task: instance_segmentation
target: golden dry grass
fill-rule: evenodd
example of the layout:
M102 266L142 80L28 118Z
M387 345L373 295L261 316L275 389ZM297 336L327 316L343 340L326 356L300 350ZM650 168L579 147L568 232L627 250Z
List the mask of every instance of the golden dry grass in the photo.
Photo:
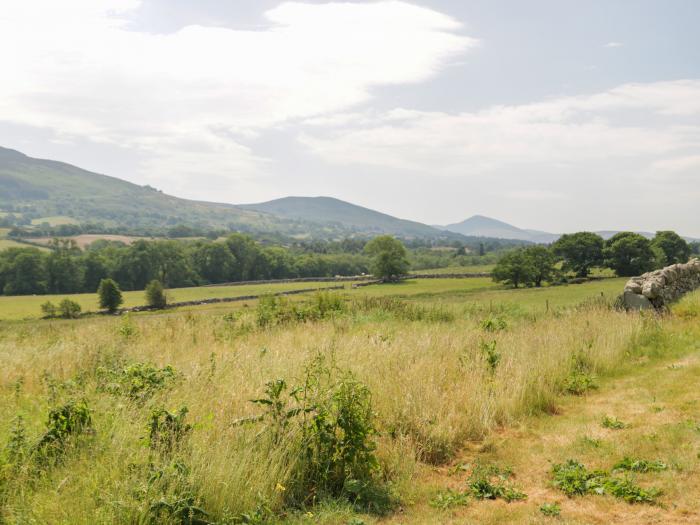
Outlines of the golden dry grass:
M96 432L62 463L40 478L10 485L2 514L7 523L129 523L143 516L155 496L145 482L150 451L143 445L150 409L161 406L171 409L188 406L188 420L195 425L183 460L191 470L187 480L214 520L254 510L260 503L280 512L286 483L295 462L294 435L275 445L260 437L255 426L235 425L237 420L260 412L249 400L259 397L267 381L280 377L299 385L307 362L320 353L342 370L350 370L371 389L380 433L378 455L394 495L406 504L420 496L415 473L425 469L421 460L435 463L454 459L470 442L483 440L530 417L550 411L560 403L563 382L572 370L574 356L585 360L595 374L608 375L630 360L630 356L667 351L652 340L648 348L642 344L658 329L657 322L603 308L589 307L535 318L514 320L506 331L491 333L480 328L481 315L461 315L453 322L413 322L370 315L341 315L334 319L257 329L251 311L235 321L220 314L186 312L172 315L59 322L23 323L0 328L0 392L0 443L7 443L14 417L23 415L29 436L38 436L50 405L72 397L87 397L94 414ZM96 390L96 369L133 362L150 362L159 366L172 365L182 377L171 389L160 392L143 406ZM479 343L494 340L501 359L493 374L486 364ZM344 523L348 508L315 515L319 522ZM682 330L687 319L676 324L660 321L663 330ZM437 524L444 516L432 512L430 519ZM305 521L304 515L288 518Z

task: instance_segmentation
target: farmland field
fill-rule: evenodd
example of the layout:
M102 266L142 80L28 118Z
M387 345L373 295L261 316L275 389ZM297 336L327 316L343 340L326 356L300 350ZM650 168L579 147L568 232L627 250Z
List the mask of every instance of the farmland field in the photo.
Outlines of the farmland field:
M31 220L33 225L40 225L45 223L51 226L72 225L79 224L79 221L67 216L50 216L48 217L43 217Z
M129 245L140 239L153 240L149 238L146 238L122 235L98 234L84 234L68 237L62 237L62 239L67 239L75 241L82 250L97 240L102 240L120 242ZM53 239L53 237L39 237L37 238L32 238L31 241L38 244L48 245Z
M700 372L700 293L690 295L666 318L624 313L610 307L625 280L613 279L559 287L507 290L486 279L425 279L279 300L187 308L163 315L146 313L116 318L90 317L73 321L22 321L0 324L0 390L0 445L12 451L0 477L0 516L9 523L180 523L178 511L211 523L366 523L549 523L539 508L555 504L566 523L654 522L673 523L700 518L693 495L699 486L700 415L691 386ZM608 468L628 456L656 462L659 472L642 473L624 483L625 494L648 489L648 502L634 505L614 496L585 495L570 499L552 484L552 465L574 458L594 468ZM173 300L250 294L312 287L312 282L172 290ZM84 415L68 438L51 442L49 412L58 407ZM5 319L36 315L43 296L0 302ZM496 501L478 499L470 484L480 471L496 488ZM623 422L620 431L600 427L602 417ZM141 303L142 292L126 293L128 304ZM95 308L95 296L79 296L86 308ZM623 474L609 474L620 490Z
M220 298L224 298L282 292L303 289L324 288L336 284L327 282L305 282L303 283L258 284L234 286L193 287L168 290L168 297L170 302L184 302ZM36 319L41 317L41 305L47 301L59 302L63 297L68 297L79 304L84 311L95 311L99 310L97 294L74 294L68 295L4 296L0 296L0 320ZM129 291L123 293L124 301L123 307L127 308L145 305L144 291Z

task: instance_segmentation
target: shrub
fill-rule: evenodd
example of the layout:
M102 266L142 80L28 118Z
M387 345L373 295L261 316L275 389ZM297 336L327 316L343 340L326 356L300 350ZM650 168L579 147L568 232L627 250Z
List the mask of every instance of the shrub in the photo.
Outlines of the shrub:
M148 363L134 363L120 370L112 370L101 368L97 369L98 383L98 388L113 395L123 396L135 401L144 401L150 398L159 390L166 388L177 377L177 373L173 367L169 365L163 368L158 368Z
M50 301L47 301L41 305L41 310L45 318L52 318L57 316L58 310L57 306Z
M497 350L497 341L494 340L489 342L483 341L479 343L480 350L481 350L485 360L490 373L494 374L499 363L501 359L501 354Z
M47 423L47 429L34 448L34 452L43 458L51 457L55 458L62 453L70 438L92 430L92 418L91 411L85 401L70 401L64 405L50 410Z
M502 331L507 329L508 325L505 319L501 317L495 316L489 316L481 321L480 326L484 331L489 332L497 332Z
M122 294L117 283L111 279L103 279L100 283L98 290L99 300L100 307L105 309L109 312L112 313L116 312L123 302Z
M187 407L183 407L176 413L172 413L162 408L154 410L151 414L149 425L149 435L148 442L151 449L159 452L163 455L169 455L180 447L182 443L192 430L192 426L184 422L188 411Z
M147 286L145 292L147 305L152 308L159 309L163 309L167 304L167 298L162 283L158 280L152 280Z
M61 317L65 319L74 319L79 317L81 312L81 306L77 303L71 300L66 298L61 301L58 308Z
M307 368L303 387L288 388L286 381L279 379L266 385L266 397L252 401L264 407L266 412L256 417L240 420L238 424L249 423L263 423L273 444L299 436L298 451L294 453L299 459L291 476L286 494L292 504L299 505L313 504L324 498L343 498L367 510L380 511L389 506L388 494L379 477L380 467L375 455L375 439L377 434L369 389L351 375L326 366L324 357L317 357Z

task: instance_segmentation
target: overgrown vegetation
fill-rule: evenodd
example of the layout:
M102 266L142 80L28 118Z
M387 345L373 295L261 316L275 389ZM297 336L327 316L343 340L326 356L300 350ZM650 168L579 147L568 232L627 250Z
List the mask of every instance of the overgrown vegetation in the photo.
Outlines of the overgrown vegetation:
M336 513L330 523L347 523L357 512L384 513L411 500L419 461L447 465L465 444L479 441L486 451L494 429L506 427L530 415L549 411L566 391L586 392L593 377L603 378L626 362L688 350L688 339L676 337L678 326L696 330L685 318L649 319L595 306L530 315L502 305L446 305L439 301L391 297L348 298L333 292L298 298L267 298L254 308L241 308L231 313L176 312L166 316L132 314L119 319L89 318L72 323L19 323L6 327L0 340L1 387L8 395L0 397L0 515L7 522L91 521L94 517L120 523L277 523ZM667 464L634 450L602 472L590 471L577 461L557 466L554 481L566 495L603 493L629 502L661 502L659 493L629 476L663 476ZM512 470L477 461L456 490L431 493L431 508L461 512L497 499L538 510L542 503ZM613 437L624 437L638 427L636 423Z
M589 494L601 495L606 494L622 499L629 503L642 503L653 504L661 493L657 488L645 489L636 484L631 478L611 476L607 471L601 470L590 471L582 464L574 460L569 460L565 463L554 465L552 470L553 476L553 485L569 496L579 496Z

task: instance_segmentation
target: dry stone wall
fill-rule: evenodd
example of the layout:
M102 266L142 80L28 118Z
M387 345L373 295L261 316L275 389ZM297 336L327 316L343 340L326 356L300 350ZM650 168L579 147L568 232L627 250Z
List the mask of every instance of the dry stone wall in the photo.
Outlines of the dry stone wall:
M687 293L700 288L700 259L691 259L687 264L676 264L632 278L627 282L624 292L624 304L629 309L648 309L653 308L661 310Z

